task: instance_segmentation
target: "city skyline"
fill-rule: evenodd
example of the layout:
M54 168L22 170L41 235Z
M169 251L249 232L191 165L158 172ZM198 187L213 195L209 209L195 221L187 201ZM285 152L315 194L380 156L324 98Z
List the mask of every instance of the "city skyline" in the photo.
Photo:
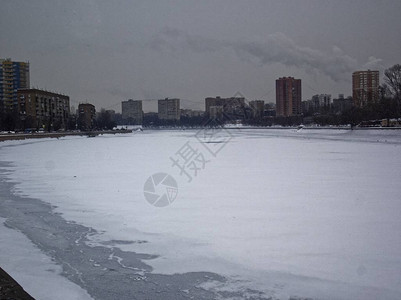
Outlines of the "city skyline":
M135 100L131 99L121 101L122 104L121 111L115 109L109 110L112 108L116 108L118 105L118 103L106 108L107 110L119 113L124 115L124 104L127 104L131 102L141 103L141 111L153 113L160 110L160 101L163 101L169 99L168 97L164 99L139 99ZM355 97L355 78L356 74L375 74L376 94L375 102L378 100L378 90L380 83L379 75L379 71L369 69L364 71L356 71L352 73L352 86L353 84L352 96L347 96L353 98L354 98L354 102L358 100ZM284 115L288 116L293 115L299 115L301 110L301 102L308 102L313 101L314 98L323 96L328 97L328 101L326 106L331 104L332 99L330 94L316 94L312 95L311 99L303 99L300 90L299 91L297 109L295 114L291 113L287 115L287 113L278 113L284 116ZM18 65L18 67L21 63L23 67L21 71L26 72L27 82L29 82L29 61L23 62L16 62L11 60L11 58L0 58L0 62L7 63L10 65ZM282 100L278 100L277 92L281 89L278 89L277 82L283 79L295 79L290 76L276 79L276 85L275 89L276 95L276 99L268 101L266 103L275 105L282 102ZM40 89L39 87L30 87L26 86L25 90L39 90L46 93L54 94L58 94L55 90ZM71 106L73 112L75 108L75 105L88 104L92 101L87 100L76 102L74 100ZM157 101L158 105L148 106L148 110L142 110L142 102L144 102L145 106L151 102L156 102ZM250 103L251 102L265 102L264 100L243 98L245 100ZM202 111L202 109L193 109L189 108L185 104L181 110L198 111ZM333 97L333 99L343 99L345 94L338 94L338 97ZM5 67L0 65L0 70L4 69L7 72L12 72ZM299 83L298 89L301 89L301 79L296 79ZM205 98L206 104L208 99L212 99L210 96ZM21 90L18 87L15 91L15 95L17 95L17 90ZM2 77L0 77L0 83L3 81ZM68 96L63 94L59 94L60 96ZM222 96L216 96L218 100ZM243 96L239 91L237 94ZM358 107L363 107L359 103ZM105 109L104 107L97 108L100 109ZM208 108L204 112L208 113ZM5 85L8 81L4 81ZM176 98L171 99L176 101ZM27 65L27 72L25 69ZM150 106L153 109L149 109ZM193 101L189 101L190 103Z
M290 76L302 79L303 101L316 94L352 95L352 73L361 70L379 70L382 83L383 70L399 62L400 36L398 29L401 25L398 13L401 9L400 1L360 1L342 2L304 1L256 2L225 1L211 2L173 1L152 3L137 1L115 5L102 1L88 1L73 3L39 1L31 4L20 1L3 2L0 14L0 56L4 58L10 57L13 61L30 61L31 86L69 95L73 106L77 107L79 102L90 102L99 107L120 111L121 101L132 99L148 99L181 98L184 108L202 109L205 97L232 97L238 90L250 100L257 99L275 103L275 79ZM156 111L158 101L152 101L153 107L149 108L144 102L144 111Z

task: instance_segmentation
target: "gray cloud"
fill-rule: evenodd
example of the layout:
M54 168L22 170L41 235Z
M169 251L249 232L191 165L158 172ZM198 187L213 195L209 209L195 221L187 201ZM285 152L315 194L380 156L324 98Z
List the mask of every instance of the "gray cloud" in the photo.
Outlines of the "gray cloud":
M163 1L125 0L116 2L103 0L39 0L35 1L17 0L2 1L0 12L0 57L10 57L15 60L31 61L31 83L40 88L46 88L67 94L77 102L88 99L98 106L108 107L128 98L140 99L176 97L198 101L194 108L204 108L204 97L211 95L228 96L240 89L248 98L274 101L275 79L281 76L295 76L303 80L303 97L307 99L316 93L351 94L351 73L356 70L370 69L381 70L400 62L399 52L401 41L399 37L401 1L397 0L380 1L374 0L334 1L257 1L223 0L216 1L176 0Z
M319 50L298 45L291 39L282 33L276 33L268 35L263 41L253 41L249 42L237 41L226 41L190 35L181 30L166 28L153 38L149 45L154 49L160 51L170 51L173 53L181 53L189 50L196 53L213 52L228 50L232 50L239 59L252 63L263 65L267 65L277 63L290 67L294 67L302 69L307 72L317 75L323 74L335 81L349 80L350 74L355 70L358 65L356 60L343 52L339 47L334 46L330 53L326 53Z
M371 69L383 71L385 68L383 64L383 60L379 58L373 57L375 56L371 56L367 59L369 60L361 67L364 69Z

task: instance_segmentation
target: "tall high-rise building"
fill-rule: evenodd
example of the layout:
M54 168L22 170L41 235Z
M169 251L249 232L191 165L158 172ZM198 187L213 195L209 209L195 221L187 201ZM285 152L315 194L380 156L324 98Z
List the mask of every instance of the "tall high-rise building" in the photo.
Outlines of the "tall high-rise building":
M167 98L163 100L158 100L158 118L161 120L180 120L180 99L175 98L173 99L169 99Z
M301 99L302 101L301 79L295 79L292 77L283 77L276 80L276 116L293 116L300 115L302 112Z
M127 101L122 101L122 118L124 122L128 125L141 125L143 121L142 101L140 100L134 100L130 99Z
M17 93L18 89L27 89L30 85L29 66L29 62L15 62L8 58L9 59L0 59L0 113L3 109L6 112L17 111L18 101Z
M357 71L352 74L352 93L354 104L354 106L359 107L363 107L369 103L373 103L378 101L379 97L379 71L373 71L370 70L366 71Z

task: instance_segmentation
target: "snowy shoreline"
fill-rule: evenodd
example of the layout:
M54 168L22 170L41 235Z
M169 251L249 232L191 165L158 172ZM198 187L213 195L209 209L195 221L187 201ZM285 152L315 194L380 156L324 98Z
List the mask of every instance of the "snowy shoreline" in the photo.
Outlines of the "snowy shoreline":
M133 133L133 129L120 129L116 130L103 131L81 132L75 132L69 131L65 132L37 133L6 133L4 134L0 133L0 142L4 141L15 140L50 138L59 138L73 136L85 136L94 135L113 134L111 135L120 134L128 134ZM350 126L301 126L303 127L296 126L292 127L258 126L240 126L234 125L232 126L228 125L223 128L229 130L278 130L301 130L305 131L324 130L331 130L335 131L342 130L352 130L359 131L357 130L368 131L388 131L401 130L401 127L355 127L351 128ZM185 130L201 130L206 127L172 127L148 128L146 127L142 130L156 130L154 131L174 130L178 131Z
M60 138L70 136L68 137L75 136L94 136L106 134L113 134L111 135L119 134L123 134L132 133L132 130L107 130L103 131L92 131L84 132L86 131L78 132L74 131L58 132L54 132L32 133L12 133L0 134L0 142L4 141L13 140L38 139L47 138Z

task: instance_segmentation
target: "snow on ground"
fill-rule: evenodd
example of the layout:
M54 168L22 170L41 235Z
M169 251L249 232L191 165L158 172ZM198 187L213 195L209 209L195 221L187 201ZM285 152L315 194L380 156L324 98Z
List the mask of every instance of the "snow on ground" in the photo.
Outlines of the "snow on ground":
M195 271L212 271L248 282L253 288L275 290L277 296L296 295L325 298L350 298L346 290L374 288L381 295L401 295L401 196L401 131L297 130L279 130L248 129L222 131L216 140L209 140L207 134L199 134L200 140L195 137L196 131L146 131L130 134L92 138L76 137L30 141L10 141L1 145L0 160L15 162L9 179L17 183L14 193L41 199L52 204L64 217L104 232L92 238L95 244L110 240L135 241L119 246L124 250L161 255L158 259L147 261L159 273L172 273ZM169 207L157 208L146 202L143 192L144 184L150 175L159 172L168 173L178 181L178 197ZM187 170L192 177L192 181L175 166L170 158L179 159L179 151L188 144L208 161L195 177L192 170ZM321 282L329 285L344 284L343 290L323 288Z
M4 225L5 219L0 218L0 243L1 247L0 256L0 264L4 270L10 274L30 295L36 299L47 300L62 300L66 299L77 300L88 300L92 299L85 290L60 275L62 268L54 263L50 258L45 255L21 233L9 228Z

